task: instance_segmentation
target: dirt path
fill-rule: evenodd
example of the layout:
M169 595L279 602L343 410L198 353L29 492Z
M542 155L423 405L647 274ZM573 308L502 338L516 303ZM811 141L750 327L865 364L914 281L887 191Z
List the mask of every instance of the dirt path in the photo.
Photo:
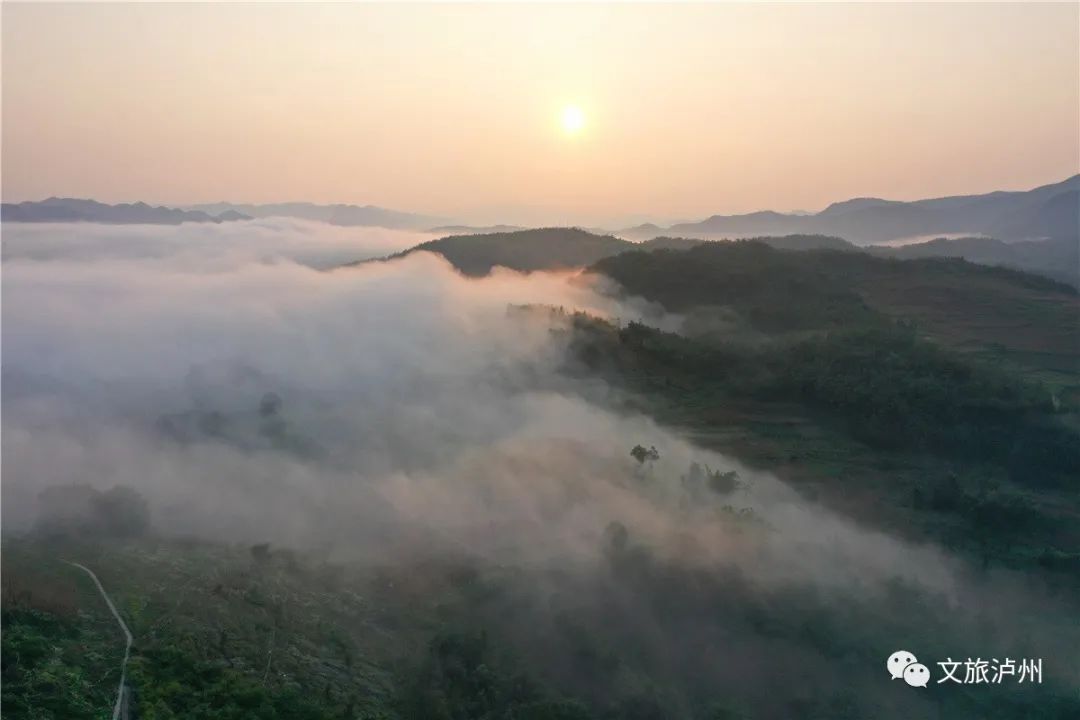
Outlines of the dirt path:
M112 715L112 720L118 720L121 716L121 709L127 705L124 701L126 682L126 666L129 658L131 646L133 642L133 636L121 617L97 576L92 570L78 563L63 561L72 566L78 568L87 573L96 586L112 614L122 629L126 640L125 651L121 666L121 676L117 696Z

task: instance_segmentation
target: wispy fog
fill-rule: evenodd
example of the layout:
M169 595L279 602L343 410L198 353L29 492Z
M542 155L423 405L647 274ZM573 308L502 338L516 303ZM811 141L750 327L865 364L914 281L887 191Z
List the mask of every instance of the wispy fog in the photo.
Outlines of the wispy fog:
M140 266L160 265L160 271L203 273L236 269L252 263L287 262L314 268L330 268L352 261L388 255L434 238L430 234L373 227L340 227L293 217L272 217L243 221L220 223L186 223L178 226L162 225L114 225L90 223L60 223L6 224L3 228L3 261L32 260L46 262L107 263L115 270L127 264Z
M129 484L148 495L161 530L233 539L328 546L343 554L382 552L385 543L458 543L472 550L536 555L595 552L606 525L618 520L659 541L700 522L695 534L723 531L708 513L688 516L682 478L692 461L727 470L736 463L686 444L642 417L625 416L584 400L579 388L556 374L565 352L548 316L513 313L511 304L554 305L621 320L641 317L643 305L620 304L577 275L499 271L484 280L463 279L440 257L428 254L328 272L315 269L395 250L417 241L417 235L383 230L354 230L278 219L212 226L114 227L88 225L6 226L4 241L4 390L5 527L29 526L37 490L52 483ZM828 554L845 545L842 574L912 573L943 590L950 586L944 563L933 551L906 548L807 506L776 479L740 468L750 487L728 502L751 506L808 551ZM637 443L657 446L662 457L643 479L628 450ZM762 571L796 575L807 565L777 557ZM722 550L725 540L701 544Z
M417 239L406 233L335 228L294 221L269 220L209 227L4 226L3 284L3 521L6 532L32 526L38 491L52 484L130 485L148 497L159 532L317 549L341 558L370 558L448 549L500 561L543 564L558 559L587 564L601 559L609 526L616 521L661 557L703 567L732 566L758 583L815 587L829 595L885 597L896 581L921 587L950 607L965 600L961 565L933 547L915 546L859 526L805 500L776 478L690 444L643 417L616 412L605 400L615 391L559 375L566 350L548 315L515 313L507 306L528 303L554 305L623 320L642 316L644 305L622 304L575 273L521 275L502 270L485 279L465 279L439 257L430 254L330 271L315 269L400 248ZM718 470L738 470L743 487L725 498L683 480L693 462ZM658 448L660 461L639 466L628 452L637 443ZM753 508L754 522L722 520L743 508Z

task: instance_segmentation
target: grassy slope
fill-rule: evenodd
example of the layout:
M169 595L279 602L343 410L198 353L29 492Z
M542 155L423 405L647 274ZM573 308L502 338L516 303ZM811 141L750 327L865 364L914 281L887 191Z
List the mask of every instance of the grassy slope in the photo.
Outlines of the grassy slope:
M936 273L919 280L896 273L880 273L861 282L858 288L870 305L890 315L912 318L928 336L946 345L991 359L1003 361L1034 378L1051 383L1073 398L1080 392L1080 297L1053 286L1032 285L992 273L967 271L970 266L937 261Z

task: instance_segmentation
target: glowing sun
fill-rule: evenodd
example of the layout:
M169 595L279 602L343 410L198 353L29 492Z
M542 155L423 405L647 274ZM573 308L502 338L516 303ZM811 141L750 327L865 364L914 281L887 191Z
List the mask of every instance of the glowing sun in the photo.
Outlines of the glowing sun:
M584 113L580 107L576 105L568 105L562 109L560 117L560 123L564 133L571 136L578 134L585 128L586 120Z

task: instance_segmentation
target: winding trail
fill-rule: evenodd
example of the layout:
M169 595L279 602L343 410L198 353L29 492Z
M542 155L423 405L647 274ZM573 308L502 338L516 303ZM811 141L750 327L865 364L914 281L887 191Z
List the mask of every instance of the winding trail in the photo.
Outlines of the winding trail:
M65 563L82 570L90 576L117 622L120 626L126 638L125 652L121 666L121 676L117 696L112 715L112 720L118 720L123 703L126 679L126 667L129 658L133 637L95 573L85 566L74 562L64 561Z

